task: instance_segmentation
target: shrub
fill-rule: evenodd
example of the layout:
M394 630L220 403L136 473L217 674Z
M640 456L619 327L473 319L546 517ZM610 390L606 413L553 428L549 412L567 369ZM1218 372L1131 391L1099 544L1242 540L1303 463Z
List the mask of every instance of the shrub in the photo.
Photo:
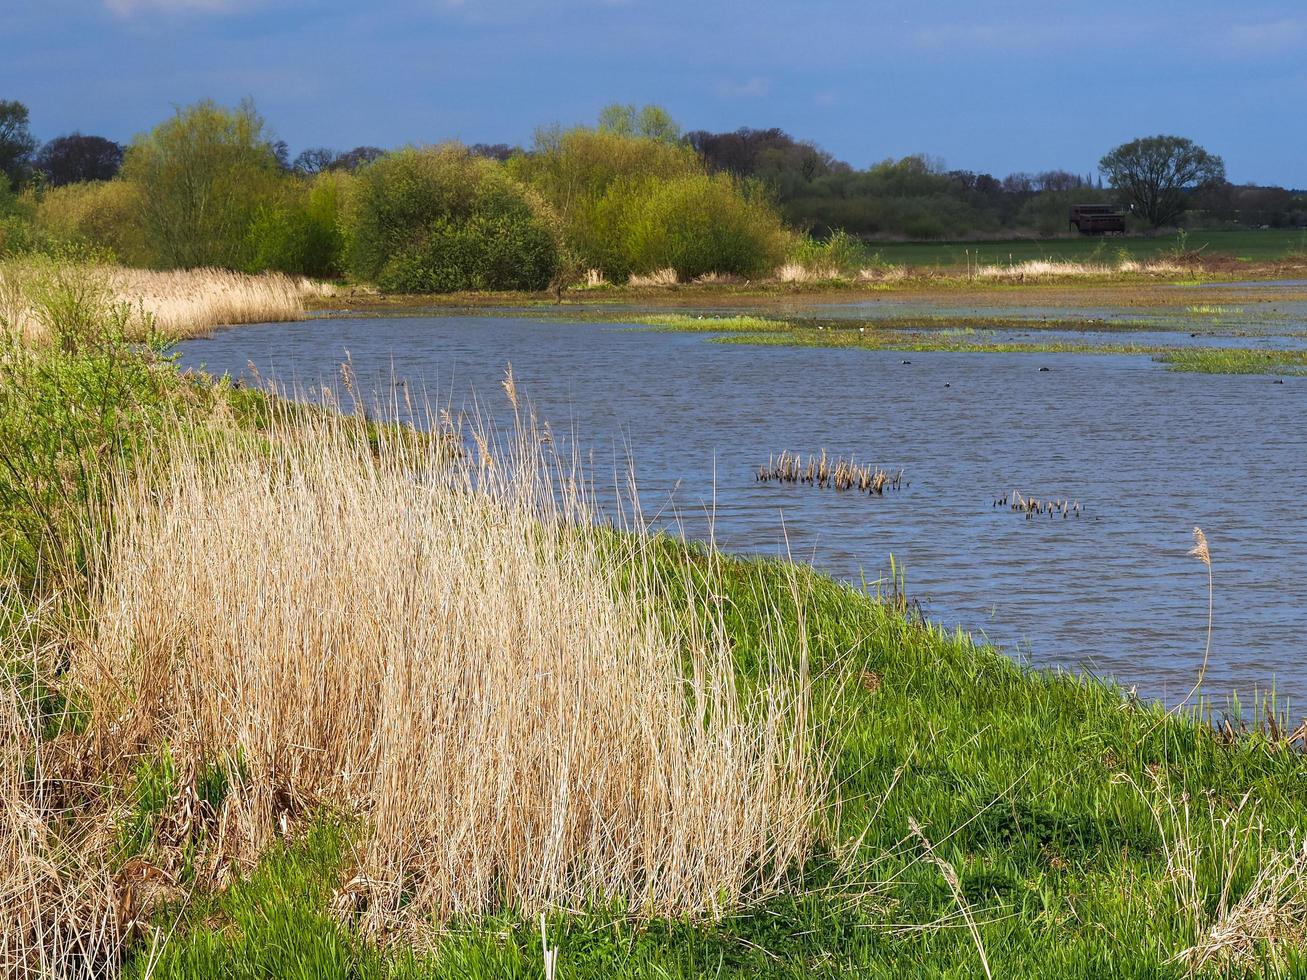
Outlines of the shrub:
M288 183L279 202L261 207L249 229L249 271L258 272L270 270L326 278L342 275L344 242L340 220L341 202L351 175L347 172L321 172L310 181Z
M248 101L232 111L206 100L184 109L133 143L124 159L123 176L139 186L141 217L154 264L169 267L218 266L237 270L249 266L250 227L261 209L277 202L281 183L275 151L263 130L263 120Z
M351 274L390 292L444 292L472 289L544 289L553 278L559 262L559 248L549 211L492 160L473 156L464 147L452 144L433 148L404 150L379 159L359 172L348 212L347 266Z
M632 270L622 241L630 211L639 207L635 198L644 192L647 182L702 175L703 166L691 149L654 139L580 128L565 132L543 132L537 135L535 151L531 155L514 157L508 164L509 171L538 192L558 215L564 239L582 268L598 268L614 279L625 279Z
M785 234L777 216L762 199L745 197L731 177L725 174L700 175L647 182L630 198L622 237L630 270L642 273L672 267L683 280L711 272L751 275L770 271L784 256Z
M36 243L35 234L31 224L20 215L12 214L0 214L0 257L19 255L32 250Z
M116 180L73 184L47 189L35 209L35 226L44 234L57 240L78 241L111 251L118 260L129 265L148 265L150 254L142 221L143 202L140 186L126 181Z
M823 242L807 236L796 237L789 250L788 258L807 272L819 272L830 277L854 274L873 262L873 258L860 240L842 230L836 230Z

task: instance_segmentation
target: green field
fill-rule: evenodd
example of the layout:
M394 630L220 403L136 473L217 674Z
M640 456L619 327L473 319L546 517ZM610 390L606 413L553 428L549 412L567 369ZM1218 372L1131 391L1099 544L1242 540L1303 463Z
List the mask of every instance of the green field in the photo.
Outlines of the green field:
M948 268L965 267L968 263L999 264L1048 259L1090 262L1116 262L1124 251L1131 258L1139 260L1153 258L1176 249L1179 241L1175 235L1095 237L1081 236L1054 239L957 242L913 242L869 243L869 250L878 253L882 262L899 265ZM1227 256L1245 262L1270 262L1282 260L1294 252L1307 252L1307 230L1197 231L1188 233L1184 248L1200 251L1203 256Z

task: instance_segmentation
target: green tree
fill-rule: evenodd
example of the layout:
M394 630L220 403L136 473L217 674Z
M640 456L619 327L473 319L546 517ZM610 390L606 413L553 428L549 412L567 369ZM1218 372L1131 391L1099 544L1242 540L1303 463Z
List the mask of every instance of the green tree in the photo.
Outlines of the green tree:
M173 117L134 141L126 156L122 176L142 189L142 221L157 264L169 267L192 267L209 265L238 269L248 267L251 259L250 227L261 209L276 205L281 178L275 148L264 131L264 120L247 100L232 111L207 100L177 111Z
M1223 161L1192 141L1181 137L1160 135L1135 140L1117 147L1101 159L1099 169L1112 186L1126 195L1134 211L1154 228L1175 222L1186 209L1188 192L1193 189L1223 182L1226 176Z
M0 100L0 170L12 185L18 184L26 174L30 157L37 144L29 130L29 109L22 103L15 100Z
M600 131L624 137L640 137L667 143L678 143L681 137L681 128L664 108L650 103L638 109L635 105L614 103L603 108L599 114L598 127Z

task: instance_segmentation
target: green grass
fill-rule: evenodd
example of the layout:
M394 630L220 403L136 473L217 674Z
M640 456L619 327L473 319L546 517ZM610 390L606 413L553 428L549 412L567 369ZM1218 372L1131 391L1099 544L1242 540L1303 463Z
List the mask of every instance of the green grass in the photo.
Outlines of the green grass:
M1184 372L1224 374L1307 375L1307 350L1275 351L1245 349L1208 348L1197 348L1168 351L1155 357L1171 370Z
M1095 238L1090 236L1035 240L1008 240L965 242L937 242L873 243L869 248L886 264L952 269L972 265L1004 264L1047 259L1069 261L1114 263L1123 252L1134 260L1162 257L1177 248L1176 235ZM1307 233L1301 230L1189 231L1184 247L1189 250L1200 250L1203 257L1226 256L1246 262L1275 262L1307 251Z
M1027 670L997 652L912 618L899 608L799 568L804 627L834 706L828 735L837 749L841 807L834 812L830 849L812 862L794 892L714 923L634 922L608 906L551 916L548 931L564 977L973 977L982 975L979 954L939 867L927 861L909 826L915 821L954 870L995 976L1100 977L1180 977L1185 971L1171 959L1195 940L1193 921L1173 896L1165 840L1176 828L1170 805L1186 797L1194 815L1191 833L1205 857L1199 871L1204 903L1214 905L1224 881L1221 819L1263 827L1263 844L1231 862L1235 896L1246 886L1268 847L1286 844L1307 819L1303 756L1256 735L1229 745L1203 726L1139 702L1094 679ZM269 854L253 877L218 896L202 897L183 912L153 976L290 976L541 977L538 924L509 910L480 922L455 922L428 953L378 952L326 912L330 895L347 875L348 825L324 816L305 839ZM729 598L727 627L746 675L764 661L763 646L779 627L767 623L767 605L788 594L795 569L777 563L730 561L716 569L679 545L666 543L660 560L674 588L686 566ZM781 635L794 643L801 622L793 603L782 599ZM129 975L144 976L148 953L143 948L131 959Z
M1087 323L1083 320L1045 320L1034 322L1013 318L976 318L967 327L943 326L957 323L957 317L900 317L864 322L772 319L753 316L705 317L676 314L651 314L636 319L657 329L711 334L713 342L754 346L812 347L894 351L1008 354L1045 353L1148 355L1171 370L1190 373L1290 375L1307 374L1307 350L1271 351L1242 348L1187 347L1087 340L994 340L988 331L1018 329L1034 333L1055 330L1076 331L1083 334L1120 333L1166 327L1134 320ZM1186 329L1188 325L1170 326L1171 331ZM1215 311L1203 308L1203 316Z

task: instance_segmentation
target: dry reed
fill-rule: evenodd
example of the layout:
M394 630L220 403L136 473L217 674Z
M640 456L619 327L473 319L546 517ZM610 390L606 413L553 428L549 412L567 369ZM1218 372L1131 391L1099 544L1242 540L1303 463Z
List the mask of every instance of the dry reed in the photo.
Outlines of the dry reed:
M215 822L223 854L251 860L272 836L321 804L345 808L367 823L347 901L373 930L506 905L525 910L616 900L638 914L713 916L782 886L807 853L828 784L825 758L813 748L805 652L748 686L738 684L717 600L685 579L689 599L675 600L657 572L650 539L596 529L577 470L546 454L547 435L521 416L510 438L474 430L468 452L454 459L433 440L394 439L371 450L355 419L332 417L281 427L261 449L234 439L205 450L181 433L168 448L163 473L126 482L114 504L115 522L99 566L89 634L81 640L72 671L87 692L100 757L170 748L180 770L222 764L236 783Z
M1153 774L1151 790L1126 777L1150 809L1161 841L1171 899L1191 934L1193 944L1175 954L1172 961L1183 965L1191 975L1244 976L1254 971L1278 977L1307 943L1307 838L1297 837L1276 848L1267 838L1265 825L1251 792L1236 801L1205 800L1207 813L1195 812L1196 803L1187 792L1176 796L1168 791L1159 775Z
M775 277L781 283L804 283L836 280L842 278L840 270L835 265L809 267L797 261L788 261L776 270Z
M1009 493L995 499L992 506L996 508L1005 507L1016 512L1023 513L1028 521L1036 516L1060 517L1064 519L1071 517L1079 518L1084 510L1078 501L1063 499L1041 500L1037 498L1025 496L1015 489Z
M856 278L859 282L882 283L890 283L901 282L909 278L909 273L906 267L899 265L886 265L865 267L858 270Z
M21 674L46 685L54 676L47 650L34 643L21 654L16 641L8 650L19 659L0 672L0 976L19 978L97 976L114 965L125 927L122 883L110 877L103 841L94 838L104 825L93 821L75 828L70 835L58 831L76 800L79 785L78 758L67 740L43 741L42 728L50 720L43 716L38 683L21 683ZM24 635L21 626L11 637Z
M1185 271L1184 267L1166 259L1159 258L1142 261L1126 259L1116 264L1059 260L1028 260L1016 263L973 266L970 275L979 279L1021 281L1066 278L1086 278L1107 277L1120 273L1134 273L1160 275L1170 275Z
M628 285L636 288L674 286L678 284L679 277L675 269L669 267L656 270L646 274L631 274L628 279Z
M49 309L72 294L81 294L100 311L113 306L129 336L155 332L171 339L203 335L217 326L301 319L308 299L332 295L335 287L277 273L250 275L218 269L159 271L57 261L38 258L0 261L0 327L16 331L29 340L38 342L50 338L52 318L67 318L65 309Z
M895 473L840 457L829 458L824 448L818 456L809 456L806 460L799 454L783 451L778 455L769 456L768 462L760 466L756 474L756 481L803 484L819 487L829 487L840 491L853 489L883 497L886 489L899 490L902 484L902 470Z

